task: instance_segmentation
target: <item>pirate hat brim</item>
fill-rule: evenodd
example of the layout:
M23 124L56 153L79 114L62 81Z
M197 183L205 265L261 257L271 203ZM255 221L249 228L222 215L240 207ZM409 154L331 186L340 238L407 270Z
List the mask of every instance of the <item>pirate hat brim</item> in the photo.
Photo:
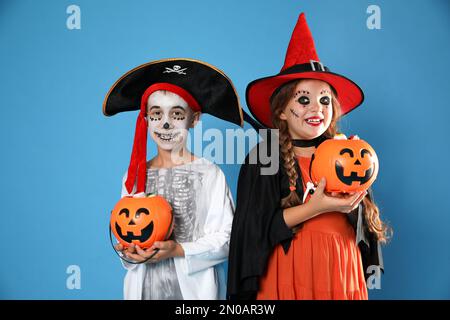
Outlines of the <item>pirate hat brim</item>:
M364 95L362 89L355 83L351 80L341 75L330 72L327 68L320 65L316 62L308 64L296 65L283 71L276 75L255 80L248 85L246 91L246 101L250 111L257 120L267 127L272 128L274 127L272 123L270 101L273 94L283 85L289 82L302 79L314 79L323 81L328 83L335 91L341 107L341 112L343 116L360 105L364 99Z
M103 104L103 113L107 116L111 116L121 112L139 110L141 105L141 98L147 88L152 85L158 83L167 83L175 85L182 88L190 93L199 104L202 113L207 113L224 120L243 126L243 114L238 95L230 79L219 69L207 63L198 60L183 58L173 58L154 61L141 65L123 75L111 88L107 94Z

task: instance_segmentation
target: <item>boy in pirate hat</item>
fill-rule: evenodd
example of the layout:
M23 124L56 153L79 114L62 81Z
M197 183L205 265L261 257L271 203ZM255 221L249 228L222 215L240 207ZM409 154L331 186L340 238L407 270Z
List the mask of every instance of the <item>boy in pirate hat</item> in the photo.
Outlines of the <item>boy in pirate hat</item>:
M370 195L363 193L342 196L324 193L326 181L322 181L316 188L312 188L308 172L310 160L316 146L326 139L337 137L337 119L362 104L363 92L354 82L343 76L332 72L319 61L303 12L299 17L291 38L283 67L277 75L256 80L248 85L246 93L247 103L252 114L265 127L278 129L280 167L276 174L266 175L261 173L266 164L259 160L256 164L250 163L247 158L240 171L237 193L237 203L231 236L228 275L228 298L236 299L367 299L366 272L368 266L383 268L379 243L386 241L386 227L379 218L379 212ZM268 139L262 143L275 143Z
M146 263L134 264L123 261L127 272L124 282L124 299L224 299L225 293L223 262L227 259L233 212L233 201L223 173L220 168L206 159L194 156L186 147L187 130L196 124L201 113L206 113L241 126L243 119L238 97L231 81L223 72L211 65L197 60L187 59L165 59L144 64L126 73L112 87L106 97L103 108L104 114L109 116L124 111L139 110L130 165L123 179L122 196L144 196L151 193L163 196L172 206L174 217L174 229L170 240L157 242L151 248L144 250L135 245L125 250L119 243L116 248L129 259ZM158 152L154 158L146 162L147 131L156 143ZM146 262L156 249L160 250Z

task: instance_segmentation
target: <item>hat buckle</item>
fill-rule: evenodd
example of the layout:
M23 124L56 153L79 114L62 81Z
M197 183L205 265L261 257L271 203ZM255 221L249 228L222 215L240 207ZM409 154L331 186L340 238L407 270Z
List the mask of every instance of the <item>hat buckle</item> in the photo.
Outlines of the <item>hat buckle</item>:
M324 72L326 71L324 66L320 61L314 60L311 59L310 62L311 67L312 71L318 71L320 70L316 70L316 65L317 67L317 68Z

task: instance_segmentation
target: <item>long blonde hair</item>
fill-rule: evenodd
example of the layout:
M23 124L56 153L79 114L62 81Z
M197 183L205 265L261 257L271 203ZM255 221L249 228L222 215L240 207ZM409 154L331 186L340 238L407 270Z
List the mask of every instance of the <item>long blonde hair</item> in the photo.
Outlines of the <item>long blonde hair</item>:
M272 122L275 128L279 129L279 140L281 156L283 162L283 166L289 179L290 186L295 187L303 187L295 185L298 177L298 173L296 169L296 159L292 142L287 123L285 120L280 119L280 115L285 109L293 94L296 87L302 80L297 80L284 85L275 92L271 99ZM375 234L378 240L384 243L387 239L388 228L381 220L379 216L379 209L373 201L368 196L362 200L365 207L365 215L369 230ZM335 92L331 86L332 107L333 109L331 123L323 135L327 138L333 138L338 132L338 121L341 116L340 109L340 105ZM290 194L281 200L281 204L282 208L288 208L302 204L301 200L298 196L294 188L292 188Z

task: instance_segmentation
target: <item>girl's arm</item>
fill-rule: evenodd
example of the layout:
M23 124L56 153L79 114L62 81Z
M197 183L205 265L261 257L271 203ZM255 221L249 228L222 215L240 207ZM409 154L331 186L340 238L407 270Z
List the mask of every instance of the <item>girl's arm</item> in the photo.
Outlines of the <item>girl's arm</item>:
M348 213L357 208L359 204L368 192L358 192L351 195L339 196L335 196L327 195L324 190L325 190L326 182L324 178L323 178L309 201L303 204L283 210L283 216L286 224L289 228L293 228L299 224L325 212L335 212L333 211Z

